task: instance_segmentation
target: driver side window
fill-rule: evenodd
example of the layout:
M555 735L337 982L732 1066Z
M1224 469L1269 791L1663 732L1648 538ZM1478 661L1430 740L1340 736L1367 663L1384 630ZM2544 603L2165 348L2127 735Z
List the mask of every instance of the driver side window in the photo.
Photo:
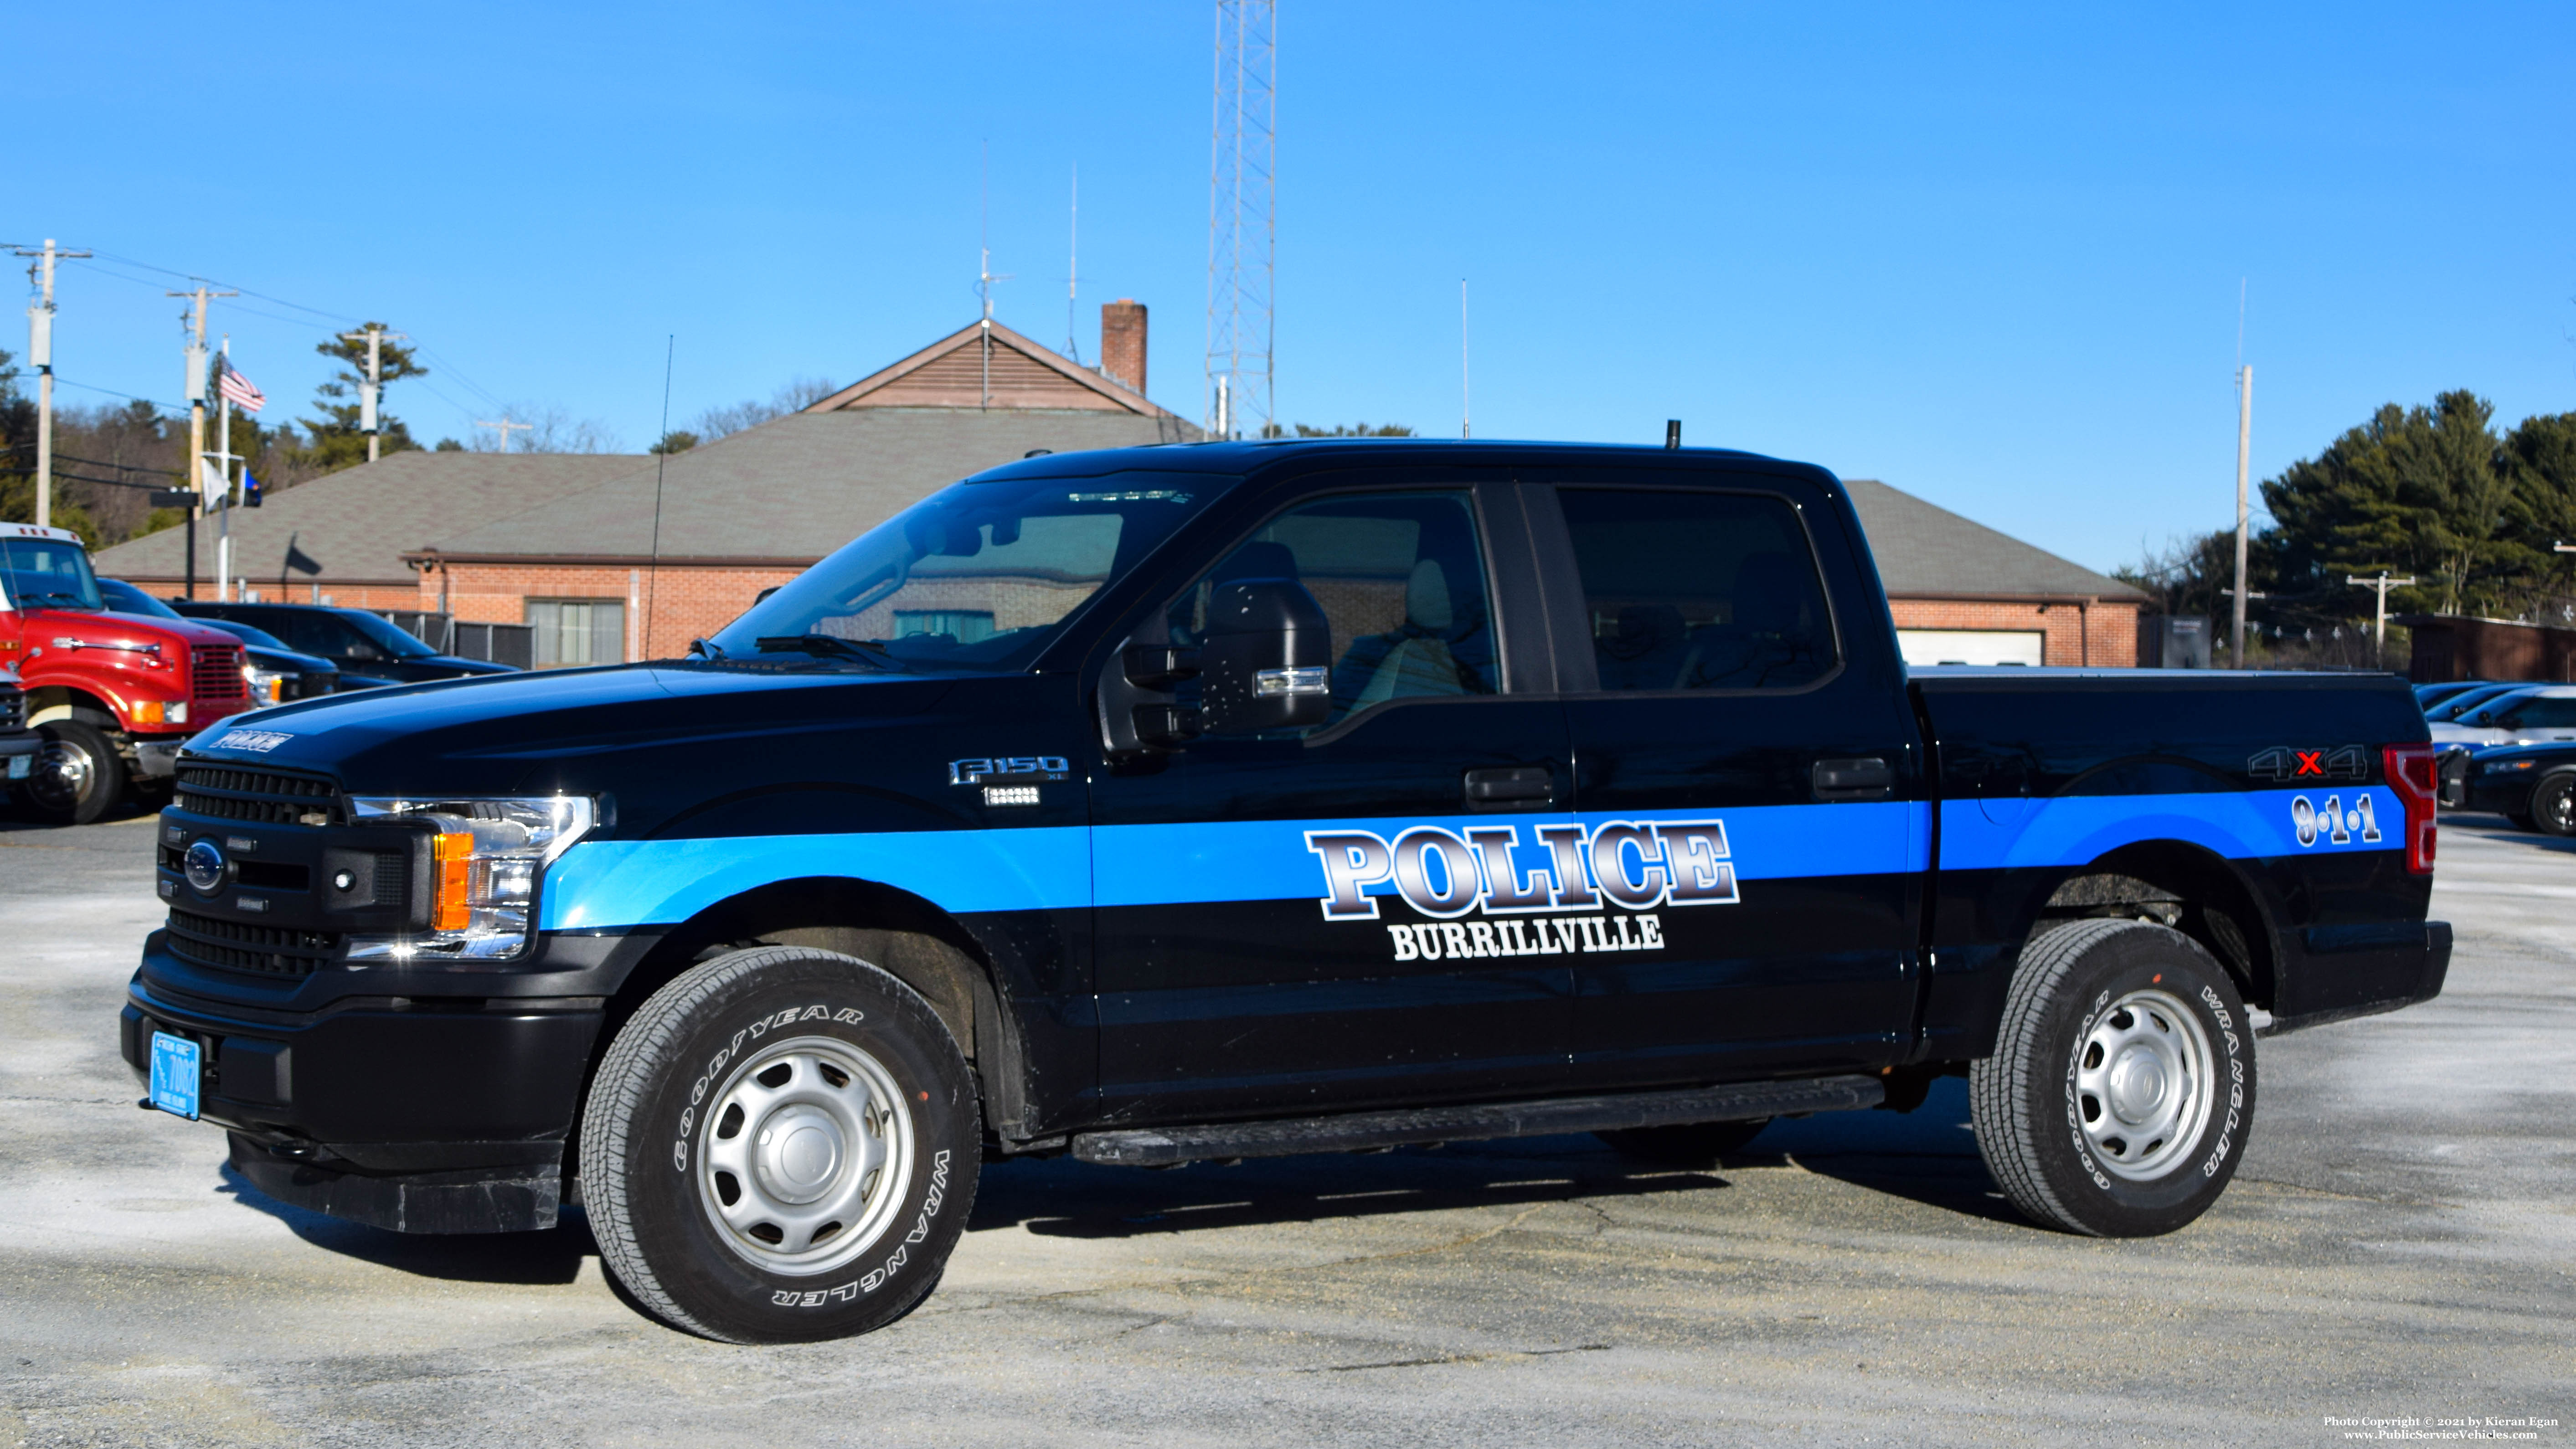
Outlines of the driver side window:
M1492 605L1472 510L1466 491L1334 495L1278 514L1225 556L1168 609L1173 643L1193 647L1202 641L1210 593L1219 586L1256 578L1299 582L1319 602L1330 625L1332 722L1389 699L1495 694L1498 676Z

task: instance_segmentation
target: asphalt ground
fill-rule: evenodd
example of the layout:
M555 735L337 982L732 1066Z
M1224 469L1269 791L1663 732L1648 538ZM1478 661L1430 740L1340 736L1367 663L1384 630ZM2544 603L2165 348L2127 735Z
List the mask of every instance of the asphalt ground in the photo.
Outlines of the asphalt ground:
M991 1167L941 1290L908 1318L866 1339L771 1350L718 1346L655 1327L612 1293L584 1227L502 1238L407 1238L286 1208L228 1173L219 1132L144 1110L113 1043L121 989L157 907L148 885L149 819L54 830L0 827L0 1444L1044 1445L2110 1443L2326 1444L2464 1417L2549 1421L2480 1429L2567 1444L2576 1410L2576 1147L2576 844L2515 833L2491 816L2446 820L2435 903L2460 936L2445 996L2405 1012L2262 1042L2260 1109L2235 1186L2199 1224L2162 1240L2099 1242L2029 1227L2002 1201L1977 1156L1956 1082L1910 1116L1873 1111L1777 1123L1715 1171L1639 1172L1583 1137L1148 1173L1042 1161Z

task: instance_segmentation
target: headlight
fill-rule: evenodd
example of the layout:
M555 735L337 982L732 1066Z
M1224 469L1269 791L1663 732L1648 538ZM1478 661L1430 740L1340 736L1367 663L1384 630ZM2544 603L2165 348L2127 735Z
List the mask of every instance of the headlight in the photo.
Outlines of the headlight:
M428 935L351 937L349 959L431 957L494 959L517 955L527 944L538 886L544 867L592 828L595 807L588 797L556 797L444 800L357 797L352 803L356 820L377 824L416 822L433 830Z
M288 687L299 677L295 674L263 670L246 663L242 669L252 706L257 707L283 702L287 696Z

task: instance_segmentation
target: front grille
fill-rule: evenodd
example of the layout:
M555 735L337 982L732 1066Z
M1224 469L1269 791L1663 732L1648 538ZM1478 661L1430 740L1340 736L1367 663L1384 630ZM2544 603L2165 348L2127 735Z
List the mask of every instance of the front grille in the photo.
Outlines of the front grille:
M193 964L227 970L290 976L310 975L338 957L343 939L339 933L230 922L175 909L169 912L167 943L173 954Z
M182 764L178 770L177 807L196 814L254 823L323 825L329 823L337 787L330 780L269 770Z
M298 674L285 691L285 697L290 700L321 697L336 692L338 676L336 672L317 672Z
M192 651L194 697L203 700L237 700L247 698L247 683L242 673L243 651L239 646L214 645L198 645Z

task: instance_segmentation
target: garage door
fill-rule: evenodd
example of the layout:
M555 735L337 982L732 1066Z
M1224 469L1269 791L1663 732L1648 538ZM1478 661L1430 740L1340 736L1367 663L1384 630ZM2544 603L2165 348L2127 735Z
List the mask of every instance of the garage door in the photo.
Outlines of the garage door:
M1898 638L1903 657L1909 666L1949 664L2040 666L2044 660L2045 633L2041 631L1987 631L1899 629Z

